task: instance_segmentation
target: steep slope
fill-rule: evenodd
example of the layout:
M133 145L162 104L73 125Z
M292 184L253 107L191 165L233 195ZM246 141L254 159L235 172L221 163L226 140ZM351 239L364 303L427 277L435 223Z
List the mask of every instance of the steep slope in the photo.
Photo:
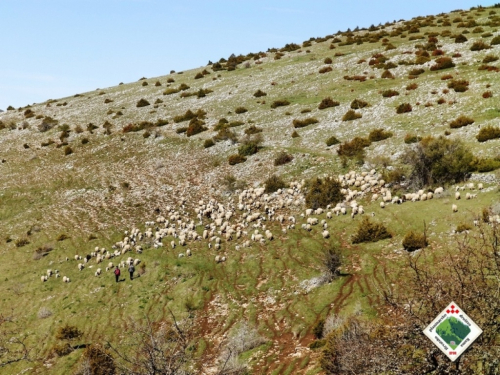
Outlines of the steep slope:
M206 359L204 373L215 373L220 347L246 321L258 330L265 343L252 351L243 351L241 359L249 362L255 373L319 373L318 352L310 350L313 325L331 314L348 314L362 309L367 316L375 316L385 282L406 259L400 242L408 229L419 229L424 219L430 224L429 246L437 250L450 245L457 223L472 222L472 216L498 202L498 174L475 174L473 182L485 184L476 199L460 201L459 212L450 219L452 186L440 199L382 209L370 194L381 192L378 185L357 200L392 232L394 238L377 243L352 245L350 240L362 216L335 216L327 221L330 238L322 235L321 223L310 231L303 228L306 188L302 180L324 176L375 171L378 182L384 172L398 167L407 136L444 135L462 140L477 157L492 159L499 156L500 138L478 143L476 137L481 128L499 126L500 108L497 101L500 9L488 8L426 17L328 36L264 53L233 57L209 66L80 94L1 113L0 148L0 213L2 294L4 298L0 313L15 316L32 345L37 342L46 365L17 363L10 366L11 374L32 366L39 372L65 373L75 370L81 350L59 359L48 356L56 342L54 331L64 323L77 325L86 333L85 342L99 342L120 332L134 319L169 320L171 309L180 320L195 319L200 330L196 356ZM158 249L151 240L143 242L144 253L129 255L145 263L145 273L132 283L115 284L110 272L94 278L94 260L80 273L73 256L90 254L96 247L109 249L134 228L158 227L157 219L160 215L179 226L193 222L198 235L215 222L214 217L198 218L196 210L212 201L234 213L230 225L244 222L247 208L237 209L243 187L258 188L273 173L295 182L290 204L277 208L274 216L265 208L279 206L277 195L249 197L246 203L268 220L247 223L241 238L228 240L220 223L211 235L223 238L220 252L203 239L191 241L179 250L179 239L167 235ZM368 145L364 161L338 157L338 145L326 146L326 140L334 135L341 143L367 135L376 128L392 133L391 137ZM325 284L321 259L324 249L336 244L344 246L343 278ZM246 133L262 129L258 151L241 164L230 165L227 159L249 140ZM73 280L68 285L52 277L44 284L39 280L48 268L58 269ZM274 165L275 157L283 150L294 159L281 167ZM262 242L249 240L256 229L263 236L267 228L275 238ZM473 123L457 128L449 127L461 114L472 119ZM351 108L362 117L344 122L343 117ZM324 109L318 108L324 98L338 102ZM398 114L398 105L409 103L412 111ZM198 120L178 118L188 111L198 114ZM467 90L455 90L449 82L461 83ZM178 258L188 247L194 256ZM226 256L227 262L214 263L215 256ZM204 148L205 140L216 138L213 146ZM296 228L291 228L288 216L296 217ZM283 214L284 222L269 220ZM202 132L186 136L197 127ZM325 213L313 216L326 221ZM44 308L52 315L41 317ZM41 255L43 247L53 249ZM255 96L259 89L267 95ZM441 63L446 69L433 68Z

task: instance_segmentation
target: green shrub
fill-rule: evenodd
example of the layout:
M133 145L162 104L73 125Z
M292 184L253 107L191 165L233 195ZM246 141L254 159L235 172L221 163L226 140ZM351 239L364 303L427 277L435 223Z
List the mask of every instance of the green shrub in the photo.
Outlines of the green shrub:
M414 134L408 134L410 133L406 134L404 138L404 142L407 144L417 143L423 138Z
M364 148L370 146L371 142L367 138L356 137L349 142L345 142L339 146L337 152L339 156L354 157L362 155L364 151Z
M338 180L330 178L314 178L306 183L306 206L309 208L316 209L321 207L325 207L331 204L335 204L343 201L344 197L341 192L342 186Z
M456 230L457 233L461 233L465 231L469 231L472 230L472 226L470 224L466 223L462 223L457 225Z
M268 94L266 93L259 89L259 90L256 91L253 95L258 98L259 97L265 96Z
M72 148L70 146L66 146L64 150L64 155L67 155L65 156L72 154L73 152Z
M192 112L189 108L183 115L179 115L174 117L174 122L177 123L188 121L194 118L204 119L206 115L206 112L200 109L196 112Z
M459 35L455 37L455 43L463 43L467 42L468 39L462 34L459 34Z
M199 72L195 75L194 79L200 79L204 77L204 75L200 72Z
M419 56L417 56L415 60L415 64L420 65L424 64L430 61L431 60L430 57L421 55Z
M241 156L249 156L257 153L259 149L259 146L257 142L251 141L250 141L243 143L238 149L238 154Z
M163 93L163 95L169 95L174 94L180 92L180 90L175 88L167 88Z
M338 144L341 142L334 136L329 137L326 141L326 144L328 147L334 145Z
M265 183L264 181L265 187L265 193L270 194L277 191L277 190L282 189L287 187L287 185L281 178L281 177L274 175L273 175L266 179Z
M241 154L232 154L234 155L230 155L228 159L229 165L234 165L245 162L246 160L246 158L245 157L240 155Z
M388 70L386 70L382 73L381 78L386 79L393 79L395 78L393 74Z
M389 98L394 96L398 96L399 94L399 92L395 90L389 89L390 90L385 90L382 92L382 96L386 98Z
M324 63L327 64L332 64L332 62L333 62L331 58L328 57L324 59Z
M373 129L369 134L368 138L370 142L376 142L384 140L389 138L393 136L393 133L388 131L384 131L383 129L379 128L377 129Z
M433 71L446 69L450 68L455 67L455 65L450 57L441 57L435 60L436 65L431 66L430 70Z
M188 128L189 127L180 127L176 129L176 133L178 134L182 134L187 132Z
M393 237L387 230L385 226L381 223L372 222L368 217L364 217L358 226L357 230L352 239L352 243L355 244L369 242L375 242Z
M58 120L54 119L53 118L49 116L45 116L42 121L38 126L38 130L41 132L45 132L51 129L57 125L58 125Z
M207 130L208 128L204 126L205 122L197 118L193 118L190 122L188 127L186 131L186 135L189 137L200 133Z
M459 80L453 79L448 83L447 87L452 89L456 92L464 92L468 90L469 82L470 81L463 80Z
M412 231L408 232L407 232L402 242L402 245L406 251L414 251L423 248L427 247L428 243L425 234L415 233L417 232Z
M462 115L457 118L450 123L450 128L460 128L474 123L474 121L472 118Z
M71 341L81 338L83 336L83 332L78 329L77 327L66 324L65 326L60 327L57 331L56 335L56 339L60 340Z
M300 128L305 127L309 125L318 123L319 121L315 118L307 118L302 120L296 119L293 120L293 124L294 128Z
M291 135L292 138L296 138L300 137L300 136L297 131L294 130Z
M341 104L337 101L332 100L330 97L326 97L328 98L323 99L317 108L320 109L320 110L332 107L338 106Z
M89 141L89 139L87 138L83 138L81 141L82 144L87 144Z
M247 135L251 135L260 133L264 130L263 129L255 126L256 125L251 125L249 128L245 129L244 133Z
M245 107L240 107L242 106L238 107L235 109L235 113L240 114L244 113L248 111Z
M500 43L500 35L495 36L491 41L490 44L493 45L499 45Z
M141 107L149 106L150 104L147 100L143 99L141 99L137 102L136 107L140 108Z
M401 114L411 112L412 110L412 106L408 103L401 103L396 109L397 114Z
M284 151L281 151L276 157L274 160L274 165L276 166L280 166L289 163L293 160L293 156L289 154Z
M353 121L353 120L361 118L363 116L359 113L357 113L353 110L348 110L344 116L342 117L342 121Z
M15 246L19 248L29 244L30 243L28 239L26 238L20 238L15 241Z
M484 142L493 139L500 138L500 128L498 127L494 127L490 125L488 125L481 128L477 136L476 137L479 142Z
M209 148L215 145L215 141L214 143L213 139L206 139L204 142L204 148Z
M320 74L324 74L325 73L330 72L334 69L330 66L326 66L326 67L321 68L319 71Z
M292 104L287 100L276 100L271 104L271 108L275 108L283 106L288 106L286 105Z
M499 59L498 56L490 54L488 55L486 55L482 61L484 63L488 63L497 61Z
M214 141L217 142L228 140L229 140L233 143L236 143L238 140L236 135L234 132L227 128L223 128L218 131L218 132L213 138Z
M491 46L484 42L480 40L474 42L470 49L472 51L479 51L492 48L491 47Z
M482 173L486 172L490 172L496 170L500 168L500 161L498 158L494 159L487 158L483 159L484 158L478 158L480 159L475 159L473 163L473 169L478 172Z
M412 170L407 178L409 184L417 188L424 186L452 183L463 181L472 170L473 155L469 149L458 139L451 139L440 136L440 138L428 137L423 138L418 144L411 148L408 148L402 156L402 162Z
M321 339L319 340L315 340L310 343L312 344L309 344L309 349L313 349L312 350L321 348L325 346L326 345L326 341L325 339Z
M360 99L356 99L351 102L350 107L352 109L361 109L369 106L369 103Z

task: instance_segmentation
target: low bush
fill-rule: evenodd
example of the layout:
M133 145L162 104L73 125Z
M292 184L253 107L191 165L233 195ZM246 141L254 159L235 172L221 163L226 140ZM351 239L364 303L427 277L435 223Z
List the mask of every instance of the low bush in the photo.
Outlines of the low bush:
M411 231L407 232L402 242L403 248L408 251L414 251L423 248L427 247L428 243L425 234L415 233L417 232Z
M15 246L18 248L28 245L30 243L28 239L26 238L20 238L15 241Z
M266 179L264 183L265 187L265 193L270 194L280 189L286 188L286 184L281 178L281 177L274 175L273 175Z
M341 104L337 101L332 100L331 97L327 97L321 101L318 107L320 110L332 107L335 107L340 105Z
M474 123L474 121L472 118L462 115L451 122L450 123L450 128L460 128Z
M218 131L218 132L213 138L214 141L217 142L228 140L230 140L233 144L237 142L239 140L234 132L227 128L223 128Z
M260 90L258 90L252 95L254 96L258 98L258 97L267 96L267 93L266 93L259 89Z
M208 128L204 126L205 122L197 118L193 118L190 122L186 131L187 138L200 133L204 131L208 130Z
M338 144L341 142L334 136L329 137L326 141L326 144L328 147L334 145Z
M334 69L330 66L326 66L326 67L321 68L319 71L320 74L324 74L325 73L330 72Z
M418 84L416 83L410 83L412 84L408 84L406 87L406 91L407 90L409 91L414 90L418 88Z
M232 154L234 155L230 155L228 159L229 165L234 165L245 162L246 160L246 158L245 157L240 155L241 154Z
M351 109L346 112L342 118L342 121L352 121L360 118L363 116L359 113L358 113Z
M143 81L145 82L142 82L142 86L148 86L148 82L147 81Z
M149 106L151 104L146 100L141 98L138 102L137 101L136 107L140 108L141 107Z
M155 85L156 87L161 86L163 85L161 83L158 79L155 83Z
M214 143L213 139L206 139L204 142L204 148L209 148L215 145L215 141Z
M424 73L426 71L423 69L419 68L415 68L411 70L410 69L409 75L412 76L417 76Z
M307 118L302 120L296 119L293 120L293 124L294 128L300 128L305 127L309 125L318 123L319 122L316 118L312 117L311 118Z
M435 60L435 64L430 68L431 71L442 70L455 67L455 65L450 57L441 57Z
M500 138L500 128L489 125L488 125L481 128L477 136L476 137L479 142L484 142L489 140L494 139Z
M401 103L396 109L397 114L401 114L411 112L412 110L412 106L408 103Z
M176 88L167 88L163 93L163 95L169 95L174 94L180 92L180 90Z
M424 64L430 61L431 60L430 57L421 55L419 56L417 56L415 60L415 64L420 65Z
M38 130L41 132L45 132L51 129L57 125L59 124L58 120L51 118L53 117L47 116L45 117L44 117L42 121L38 126Z
M457 80L453 79L448 83L447 87L452 89L456 92L464 92L468 90L469 82L470 81L462 80Z
M244 133L247 135L251 135L260 133L264 130L263 129L255 126L256 125L251 125L249 128L245 129Z
M179 115L174 117L174 122L177 123L188 121L194 118L204 119L206 115L206 112L200 109L198 111L194 112L192 112L189 108L183 115Z
M370 142L376 142L384 140L389 138L393 136L393 133L388 131L384 131L383 129L379 128L377 129L373 129L369 134L368 138Z
M479 51L492 48L491 47L491 46L484 42L480 40L474 42L470 49L472 51Z
M473 169L476 171L480 173L490 172L496 170L500 168L500 159L498 158L494 159L486 158L476 158L473 163Z
M66 146L64 150L64 155L67 155L65 156L72 154L73 152L72 148L70 146Z
M241 114L246 112L248 111L245 107L239 106L241 107L237 107L235 110L236 115L237 114Z
M200 79L204 77L204 75L200 72L199 72L195 75L194 79Z
M248 141L244 143L238 148L238 154L241 156L250 156L257 153L259 149L259 144L256 142L252 141Z
M372 222L368 217L364 217L358 226L356 233L353 235L352 242L354 244L369 242L375 242L393 237L387 230L385 226L381 223Z
M388 70L386 70L382 73L381 78L386 79L393 79L395 78L393 74Z
M276 166L280 166L289 163L293 160L293 156L289 154L284 151L283 151L279 153L274 160L274 165Z
M341 183L337 179L329 178L314 178L306 183L306 197L305 195L306 205L309 208L316 209L321 207L325 208L329 205L335 204L343 201L344 197L341 191L342 187Z
M441 80L446 80L453 79L453 75L449 74L447 74L442 76L441 75Z
M350 81L352 80L361 82L365 82L367 78L366 76L360 75L356 75L352 76L344 76L343 78Z
M382 96L386 98L389 98L394 96L398 96L399 94L399 92L395 90L389 89L390 90L385 90L382 92Z
M369 106L369 103L360 99L356 99L351 102L350 107L352 109L361 109Z
M182 134L187 132L188 128L189 127L180 127L176 129L176 133L178 134Z
M332 64L332 62L333 62L331 58L328 57L324 59L324 63L327 64Z
M456 230L457 233L461 233L465 231L469 231L472 230L472 226L470 224L466 223L461 223L457 225Z
M287 100L276 100L271 104L271 108L275 108L283 106L288 106L286 105L292 104Z
M300 136L297 131L294 130L291 135L292 138L296 138L300 137Z
M86 347L81 357L81 365L82 371L78 374L85 375L83 374L102 375L114 375L116 372L116 367L112 354L100 345L92 344Z
M499 45L500 43L500 35L495 36L492 40L491 39L490 45Z
M371 143L369 139L358 137L354 137L351 141L342 143L337 151L339 156L352 157L356 157L363 156L364 150L367 147L371 145Z
M487 91L483 93L482 96L482 97L486 99L486 98L490 98L494 95L493 94L491 91Z

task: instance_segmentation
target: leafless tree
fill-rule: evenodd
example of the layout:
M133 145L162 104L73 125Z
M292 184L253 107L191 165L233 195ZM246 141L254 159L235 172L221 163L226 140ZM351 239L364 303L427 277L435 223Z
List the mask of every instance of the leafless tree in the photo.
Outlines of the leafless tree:
M10 315L0 315L0 369L21 361L33 362L37 360L37 355L38 353L34 346L28 345L28 335L21 332L20 326L12 314ZM0 370L1 373L4 370Z

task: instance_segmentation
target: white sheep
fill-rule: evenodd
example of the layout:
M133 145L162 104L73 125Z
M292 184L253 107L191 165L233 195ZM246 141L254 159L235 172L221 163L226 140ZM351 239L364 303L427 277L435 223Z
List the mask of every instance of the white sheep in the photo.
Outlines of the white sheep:
M48 269L47 272L46 271L48 277L50 277L52 274L53 273L51 269Z
M78 266L79 271L82 271L85 267L83 263L79 263Z
M330 237L330 235L328 231L326 230L325 229L322 233L323 238L324 238L326 239Z
M192 255L192 253L190 249L187 249L186 252L186 256L188 256L188 257Z
M42 282L46 282L48 279L48 277L46 275L42 275L44 276L41 276L41 280Z
M460 200L460 192L457 191L455 194L455 198L456 200Z
M483 183L478 183L477 188L478 190L482 190L483 188Z
M452 212L458 212L458 208L456 204L453 204L452 207Z
M382 200L382 202L380 202L380 206L381 208L385 208L385 204Z

